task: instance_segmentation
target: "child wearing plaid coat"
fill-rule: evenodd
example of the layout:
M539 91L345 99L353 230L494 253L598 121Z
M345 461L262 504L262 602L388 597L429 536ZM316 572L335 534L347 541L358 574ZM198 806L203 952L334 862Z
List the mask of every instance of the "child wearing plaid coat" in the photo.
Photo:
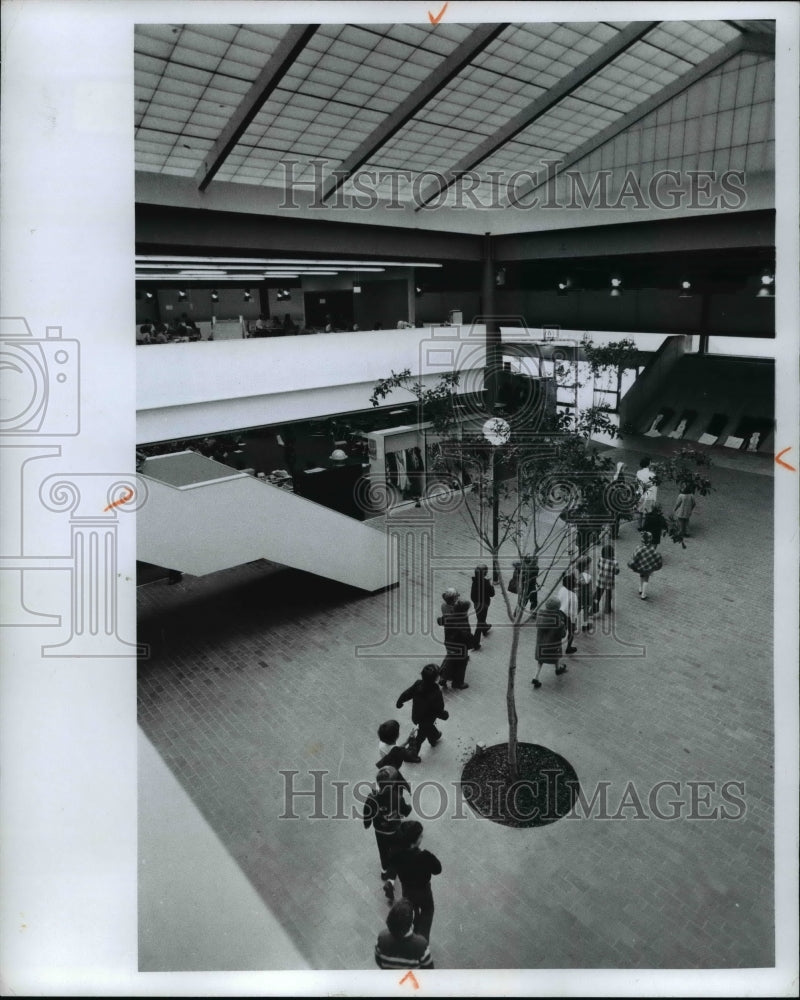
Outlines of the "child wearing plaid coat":
M639 593L642 600L647 600L647 588L651 574L661 569L663 565L663 560L653 544L652 536L649 532L645 531L641 534L642 542L635 550L628 567L639 574Z
M610 613L612 609L612 601L615 584L615 577L619 572L619 566L618 561L615 557L614 546L607 544L601 548L601 557L598 561L597 567L598 571L597 584L594 595L594 611L598 612L601 599L605 593L604 613Z

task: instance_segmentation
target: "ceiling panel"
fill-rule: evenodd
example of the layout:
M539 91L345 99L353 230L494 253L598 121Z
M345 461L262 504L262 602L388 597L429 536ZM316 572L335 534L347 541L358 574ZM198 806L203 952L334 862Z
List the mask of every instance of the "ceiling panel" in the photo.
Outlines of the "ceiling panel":
M297 180L318 181L311 161L328 160L326 170L336 169L475 29L475 25L421 23L398 25L321 25L250 122L216 176L221 182L284 185L284 160L298 160L292 171ZM288 30L286 25L137 25L134 36L136 157L138 169L193 176ZM378 149L363 170L446 171L471 153L626 27L627 22L512 23ZM659 24L482 161L477 170L535 170L542 158L564 157L592 141L601 131L664 89L744 31L774 35L774 21L666 21ZM774 159L774 59L747 51L649 115L630 130L580 162L609 165L615 170L673 162L747 163L748 169L762 169ZM393 185L388 177L380 188L388 195Z

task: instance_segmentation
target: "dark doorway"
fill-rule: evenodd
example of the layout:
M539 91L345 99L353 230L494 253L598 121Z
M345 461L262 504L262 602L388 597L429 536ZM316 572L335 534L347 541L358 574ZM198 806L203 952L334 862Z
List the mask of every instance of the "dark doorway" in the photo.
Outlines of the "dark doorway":
M306 292L304 297L306 325L311 328L322 330L330 323L335 331L351 330L353 325L353 295L351 290L345 291Z

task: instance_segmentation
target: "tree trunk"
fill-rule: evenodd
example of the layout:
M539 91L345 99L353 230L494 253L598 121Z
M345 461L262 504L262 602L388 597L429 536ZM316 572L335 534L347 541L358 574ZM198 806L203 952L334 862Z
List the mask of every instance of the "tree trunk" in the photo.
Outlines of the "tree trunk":
M515 677L522 615L515 615L515 620L512 627L512 642L508 667L507 702L507 708L509 727L508 756L508 768L510 784L518 780L517 746L517 734L518 720L515 703Z

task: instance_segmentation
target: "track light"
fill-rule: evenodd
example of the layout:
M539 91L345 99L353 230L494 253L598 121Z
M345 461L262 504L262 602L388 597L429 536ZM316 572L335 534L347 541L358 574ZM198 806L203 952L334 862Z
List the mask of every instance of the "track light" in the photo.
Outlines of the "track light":
M768 271L764 271L761 276L761 285L755 297L765 298L766 297L774 297L774 274Z
M557 294L560 296L564 296L568 294L568 291L571 286L571 282L569 278L561 280L557 283Z
M622 284L622 279L618 277L611 277L611 285L612 287L610 293L610 297L619 297L623 294L620 287Z
M216 290L211 291L211 301L214 302L218 302L219 300L219 296Z
M185 290L179 290L178 293L178 297L181 302L187 298L187 294Z
M245 289L244 294L244 301L246 302L250 302L252 298L251 294L249 289Z
M149 300L152 300L154 296L154 292L147 290L149 291L145 291L145 298Z
M692 297L691 287L691 281L685 279L680 282L681 288L679 298L688 298Z

